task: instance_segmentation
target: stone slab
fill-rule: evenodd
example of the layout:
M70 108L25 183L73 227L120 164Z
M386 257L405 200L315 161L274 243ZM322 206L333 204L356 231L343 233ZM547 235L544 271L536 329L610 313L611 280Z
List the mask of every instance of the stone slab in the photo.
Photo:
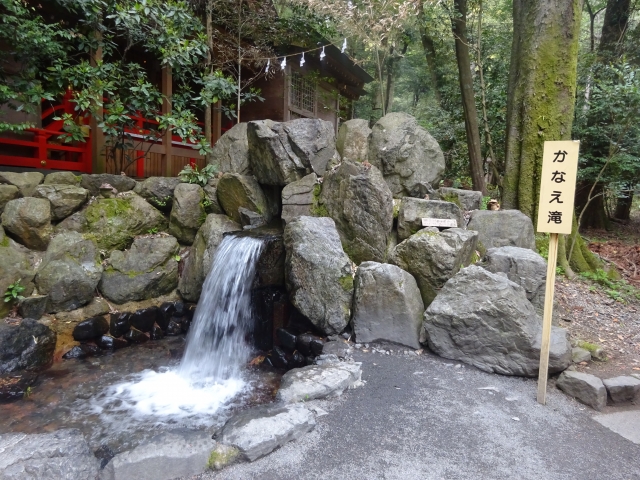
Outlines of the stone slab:
M636 444L640 445L640 410L634 410L598 415L593 418L594 420L616 433Z

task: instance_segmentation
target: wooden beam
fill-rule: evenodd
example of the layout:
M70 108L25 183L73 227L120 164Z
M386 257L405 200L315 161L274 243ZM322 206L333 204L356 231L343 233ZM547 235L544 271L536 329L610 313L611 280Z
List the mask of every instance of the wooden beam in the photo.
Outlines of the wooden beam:
M172 71L171 67L167 65L162 68L162 79L161 84L163 98L162 115L171 113L172 107L171 99L172 95ZM172 143L172 134L171 129L167 129L163 137L163 141L164 151L162 161L162 176L173 176Z

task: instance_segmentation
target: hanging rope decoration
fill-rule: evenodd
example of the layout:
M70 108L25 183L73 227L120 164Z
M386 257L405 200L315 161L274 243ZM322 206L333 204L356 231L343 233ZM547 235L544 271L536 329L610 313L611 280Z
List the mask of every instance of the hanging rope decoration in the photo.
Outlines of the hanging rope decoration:
M280 65L281 66L281 70L284 70L287 64L287 57L285 56L282 61Z
M347 39L345 38L344 37L344 41L342 46L341 53L344 53L347 48Z
M303 66L305 62L304 52L303 51L302 56L300 62L300 67L304 67Z
M325 45L324 47L323 45L322 50L319 57L321 61L323 60L326 55L325 52Z
M287 58L299 55L301 55L300 62L300 68L306 63L305 54L306 53L312 52L320 50L319 60L323 61L326 56L325 47L333 44L323 45L323 46L314 48L293 54L286 55L282 56L282 60L280 63L281 70L284 70L287 64ZM265 69L265 73L269 73L271 64L271 57L264 57L266 58L255 59L258 60L267 60ZM347 49L347 38L344 38L343 44L341 49L341 53L344 54ZM346 55L351 58L347 53ZM273 59L277 60L278 58Z
M268 74L269 73L270 65L270 59L267 59L267 62L265 72L266 73Z

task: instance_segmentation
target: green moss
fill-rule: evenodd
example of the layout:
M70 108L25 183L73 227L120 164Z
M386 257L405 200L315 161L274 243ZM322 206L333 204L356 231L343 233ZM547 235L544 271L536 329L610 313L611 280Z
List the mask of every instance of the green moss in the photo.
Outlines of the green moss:
M483 242L478 241L477 244L476 249L480 255L480 258L484 258L484 255L485 257L487 251L486 247L481 243Z
M237 457L239 453L237 449L233 447L229 447L227 451L223 451L213 450L210 455L207 464L207 468L210 470L218 470L232 463Z
M341 277L340 276L339 282L344 290L348 292L352 291L354 282L353 277L350 275L346 275Z
M9 247L9 237L5 234L1 241L0 242L0 246L3 247Z
M461 204L458 196L454 193L446 193L448 194L441 195L441 200L452 203L456 204L458 207L462 209L462 205Z
M131 206L128 200L119 198L113 198L109 199L103 199L89 206L86 211L86 218L89 226L103 219L111 219L118 216L124 215L131 210Z
M470 264L474 264L478 262L482 257L480 256L478 251L474 251L473 255L472 255Z
M399 215L400 205L401 205L400 202L394 202L393 205L393 218L396 219L397 219Z

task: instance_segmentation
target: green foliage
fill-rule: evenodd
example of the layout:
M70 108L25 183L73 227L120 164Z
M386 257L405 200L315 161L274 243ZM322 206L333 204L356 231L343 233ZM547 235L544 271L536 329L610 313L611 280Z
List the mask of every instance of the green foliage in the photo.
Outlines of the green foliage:
M208 181L216 175L216 166L209 164L199 170L197 164L188 164L179 172L179 176L184 183L197 184L203 187L208 183Z
M487 210L489 201L491 200L491 197L489 196L483 196L481 201L480 210Z
M535 240L536 248L537 252L546 260L548 260L549 248L549 239L550 237L548 233L537 233L535 236Z
M581 277L582 277L593 282L601 287L603 292L611 298L618 301L625 301L631 299L640 300L640 290L635 288L627 282L623 280L618 280L612 279L610 274L606 271L602 269L598 269L594 272L584 272L580 273Z
M158 228L156 227L152 228L147 230L147 234L153 235L158 233Z
M22 300L24 297L21 296L21 294L25 289L25 287L21 285L21 281L22 280L18 279L7 287L7 289L4 294L4 303L14 303Z

